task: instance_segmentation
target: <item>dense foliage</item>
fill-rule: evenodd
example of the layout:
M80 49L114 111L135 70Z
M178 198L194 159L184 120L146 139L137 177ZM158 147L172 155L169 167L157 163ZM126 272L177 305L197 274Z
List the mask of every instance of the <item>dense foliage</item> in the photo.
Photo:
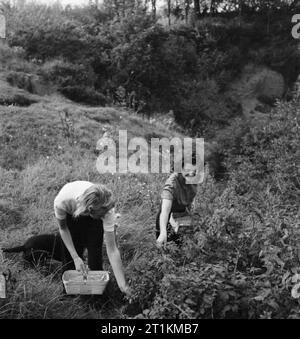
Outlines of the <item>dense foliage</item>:
M300 231L299 198L300 191L299 174L299 128L300 124L299 101L295 100L289 103L278 103L266 123L252 128L239 119L218 136L227 156L228 180L217 184L209 174L199 189L196 205L195 227L191 233L180 230L184 237L184 244L179 248L170 243L164 250L157 249L155 243L155 216L159 206L159 192L166 177L162 175L99 175L94 166L96 158L94 152L97 139L105 130L114 135L119 128L128 129L131 133L145 137L153 132L154 126L127 113L107 108L90 108L62 103L38 103L27 108L11 106L1 108L2 133L0 140L2 146L0 176L2 184L0 206L1 229L1 246L15 245L33 234L53 231L57 228L53 215L53 200L58 190L65 182L78 179L100 181L112 188L117 197L117 207L123 215L118 240L128 278L133 289L133 295L129 303L121 298L113 277L104 302L101 298L91 309L85 300L60 301L61 284L58 276L41 277L41 273L20 268L17 258L11 258L0 264L3 271L11 270L12 278L8 285L9 300L1 302L1 317L35 318L98 317L178 318L300 318L299 291L300 273L299 251ZM166 132L155 125L156 133L162 137ZM104 266L110 269L106 257ZM63 109L70 114L64 116Z
M210 179L200 189L197 208L197 225L192 235L185 235L185 244L180 248L170 245L160 254L153 249L145 251L145 244L131 267L135 290L135 299L143 311L138 317L166 318L299 318L299 259L298 246L300 238L299 209L300 187L299 177L300 165L299 141L300 116L297 102L289 104L279 104L267 125L246 131L242 134L231 132L231 139L226 138L227 142L226 148L229 152L228 165L231 175L226 185L215 185ZM239 139L239 151L235 146L235 139Z
M78 100L93 104L104 104L105 100L99 99L102 92L108 102L122 104L139 112L150 114L154 112L164 113L173 110L177 121L186 127L203 127L207 122L212 121L224 124L228 119L241 113L241 107L229 90L230 85L247 63L267 66L281 73L284 77L288 86L292 84L299 69L299 58L295 42L291 36L291 14L288 2L284 1L268 2L261 1L245 3L242 11L234 9L235 2L226 1L229 7L218 13L214 10L223 6L223 1L214 1L206 18L204 2L200 2L202 14L201 20L178 20L170 26L164 24L162 14L153 15L142 1L128 1L105 2L102 7L64 8L57 5L51 7L30 3L21 8L7 6L6 10L8 17L8 40L10 45L23 47L27 58L32 59L39 63L47 61L47 66L41 71L42 75L56 83L60 91L72 99L78 97L79 86L84 94Z

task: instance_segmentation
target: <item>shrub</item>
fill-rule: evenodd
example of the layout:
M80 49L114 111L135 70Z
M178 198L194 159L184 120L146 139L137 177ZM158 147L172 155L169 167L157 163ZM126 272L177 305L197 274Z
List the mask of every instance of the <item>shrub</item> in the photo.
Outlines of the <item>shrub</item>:
M194 128L195 126L200 131L204 130L207 122L212 121L222 123L227 123L234 117L241 114L241 107L228 96L221 93L217 84L214 80L205 81L183 82L177 89L177 93L176 97L178 101L178 105L174 109L174 114L177 122L186 127Z
M87 45L87 34L78 21L68 19L62 11L57 8L39 4L32 3L27 5L22 9L16 9L9 13L8 25L9 24L8 40L11 46L21 46L25 49L27 58L36 58L42 60L47 60L48 58L63 57L72 60L78 59Z
M226 164L230 172L230 178L226 185L217 185L208 177L199 189L196 202L196 223L192 238L189 234L184 235L184 245L179 249L169 244L161 255L146 250L131 266L142 270L139 283L134 272L135 293L134 297L142 311L136 317L143 318L294 318L300 315L298 300L292 297L291 290L297 287L299 270L298 243L300 238L298 216L299 186L299 169L295 162L299 157L299 115L297 102L277 104L268 123L250 128L243 128L242 122L238 121L227 133L234 135L222 146L227 149L227 159Z
M60 87L73 86L93 86L95 79L95 75L90 67L82 64L75 64L59 59L54 59L56 60L49 61L44 64L41 69L41 73L45 80L52 82Z
M266 66L281 73L290 87L295 79L299 62L296 41L290 39L290 18L284 10L274 11L266 24L266 15L264 11L255 16L249 15L237 18L234 11L228 17L221 15L200 20L192 25L177 25L166 27L160 25L142 10L136 10L117 19L110 17L112 7L106 13L101 10L95 11L88 8L65 11L57 6L50 7L34 4L27 4L23 10L10 11L9 24L9 41L11 45L22 46L27 57L43 61L60 58L66 61L51 62L44 67L44 74L63 87L70 86L86 85L111 96L114 102L125 104L136 111L150 115L154 112L167 113L171 110L176 111L177 121L185 125L187 120L192 119L202 132L204 118L216 125L221 125L241 111L230 89L230 85L246 64L252 63ZM118 88L124 88L124 96L119 97Z
M57 86L58 90L68 98L76 102L99 106L105 106L106 103L106 99L104 95L94 89L96 78L95 74L90 66L81 64L73 64L69 62L59 59L47 62L43 66L41 70L44 79L53 83Z
M99 106L105 106L106 102L106 99L104 95L98 92L93 88L78 85L76 86L69 86L61 87L60 92L66 96L68 98L76 102L90 104L88 105Z
M37 75L21 72L20 72L13 71L9 72L6 79L9 84L25 90L29 92L29 93L42 95L50 92L50 86L47 86L45 82Z
M24 58L26 53L24 49L23 48L18 46L14 47L11 47L6 44L1 44L0 47L0 61L1 59L0 67L9 70L18 72L18 71L30 73L35 73L37 70L37 66L33 63L28 61Z
M11 97L4 98L0 98L0 105L9 106L21 106L26 107L31 105L37 102L37 101L31 98L29 98L21 94L16 94Z

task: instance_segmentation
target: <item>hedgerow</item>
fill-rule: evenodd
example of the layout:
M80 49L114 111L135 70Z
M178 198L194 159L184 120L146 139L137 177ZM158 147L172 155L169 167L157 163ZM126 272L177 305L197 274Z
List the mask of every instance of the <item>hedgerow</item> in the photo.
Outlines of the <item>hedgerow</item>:
M240 147L240 156L236 155L235 145L232 144L233 154L227 156L227 163L230 173L230 180L225 184L218 185L210 178L201 186L198 195L196 215L197 222L192 234L184 234L185 243L179 248L170 243L162 252L144 245L145 250L129 265L135 292L134 299L142 311L136 316L140 318L298 318L300 313L298 294L292 298L291 291L296 294L300 270L299 265L298 244L300 239L299 208L298 204L300 191L299 178L299 122L300 116L297 102L279 104L273 112L268 124L254 128L243 135Z

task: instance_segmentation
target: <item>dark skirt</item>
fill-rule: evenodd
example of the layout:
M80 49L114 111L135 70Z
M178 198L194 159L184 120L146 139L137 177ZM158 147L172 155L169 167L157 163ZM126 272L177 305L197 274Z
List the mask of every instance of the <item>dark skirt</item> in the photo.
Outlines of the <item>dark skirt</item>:
M103 236L103 224L101 220L95 220L88 216L81 216L75 219L72 215L68 215L66 220L73 242L74 246L79 257L83 259L84 248L88 250L88 265L90 270L103 270L102 256ZM63 266L62 271L64 272L67 270L75 270L74 262L68 250L62 240L62 260Z

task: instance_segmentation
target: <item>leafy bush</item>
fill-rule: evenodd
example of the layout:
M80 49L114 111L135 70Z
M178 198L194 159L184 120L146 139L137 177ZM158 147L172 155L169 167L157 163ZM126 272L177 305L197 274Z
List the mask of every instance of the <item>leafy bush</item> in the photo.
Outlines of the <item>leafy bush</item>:
M10 71L7 75L6 79L9 84L25 90L29 92L29 93L42 95L48 93L46 92L51 92L50 86L47 86L45 82L37 75L30 74L22 72Z
M41 73L46 80L52 82L56 84L60 87L73 86L94 86L95 76L92 69L82 64L73 64L69 62L57 59L44 63L41 69Z
M174 114L177 122L186 127L197 127L198 133L201 129L205 129L207 121L213 121L221 123L227 123L234 117L242 113L240 105L236 103L228 96L221 93L218 86L214 80L210 80L206 81L195 81L193 82L189 81L183 82L181 86L177 88L178 93L177 93L176 97L178 101L178 105L174 109Z
M29 62L26 60L24 58L26 54L25 50L21 47L20 46L16 47L11 47L6 44L1 44L0 47L0 58L1 62L0 67L6 69L13 71L19 71L23 72L34 73L35 72L37 67L33 63Z
M216 185L209 177L198 190L196 214L197 224L192 234L184 234L184 244L180 249L170 243L164 252L147 251L131 264L134 278L135 293L134 298L142 310L136 317L143 318L296 318L300 311L296 291L299 280L299 268L298 243L300 239L298 207L299 195L299 167L296 160L299 156L299 114L297 102L277 104L268 124L242 130L242 123L237 121L230 133L234 135L235 127L241 125L236 134L224 146L227 150L227 165L230 171L230 179L226 185ZM141 270L139 282L136 274Z
M21 48L12 48L7 45L2 43L0 46L0 49L1 63L5 65L6 64L13 58L24 58L24 55L25 51Z
M187 120L193 120L195 129L202 131L206 124L221 125L241 111L236 99L230 91L230 85L246 64L251 63L267 66L281 73L290 87L294 82L300 62L295 41L290 38L290 17L284 10L272 11L272 21L263 7L256 15L247 15L237 18L234 11L229 16L221 15L197 21L193 25L183 24L166 27L159 24L141 8L126 9L122 15L114 16L116 9L107 4L100 10L90 7L65 11L57 5L52 7L30 3L21 11L17 9L9 12L9 43L14 46L21 46L25 52L26 57L42 61L61 58L66 61L52 61L44 67L44 74L63 86L79 86L95 87L95 90L110 96L113 102L124 104L136 111L150 115L155 112L167 113L171 110L176 111L176 120L186 126ZM118 88L124 88L124 95L119 97Z
M104 95L94 89L96 77L91 67L81 64L73 64L69 62L58 59L46 63L42 66L41 71L44 79L53 83L57 86L58 90L68 98L76 102L102 106L106 105L106 99Z
M61 9L40 4L31 3L22 8L15 8L8 13L8 26L9 24L8 37L9 43L14 46L21 46L25 49L27 57L45 60L56 57L63 57L72 60L79 58L87 43L85 31L81 27L76 21L68 19Z
M95 89L78 85L76 86L66 86L61 88L60 91L63 94L68 98L76 102L89 104L90 105L101 106L105 106L106 102L106 99L104 95L96 91Z
M16 94L11 97L7 98L0 98L0 105L8 106L12 105L13 106L25 106L23 107L29 106L32 104L36 103L37 101L21 94Z

